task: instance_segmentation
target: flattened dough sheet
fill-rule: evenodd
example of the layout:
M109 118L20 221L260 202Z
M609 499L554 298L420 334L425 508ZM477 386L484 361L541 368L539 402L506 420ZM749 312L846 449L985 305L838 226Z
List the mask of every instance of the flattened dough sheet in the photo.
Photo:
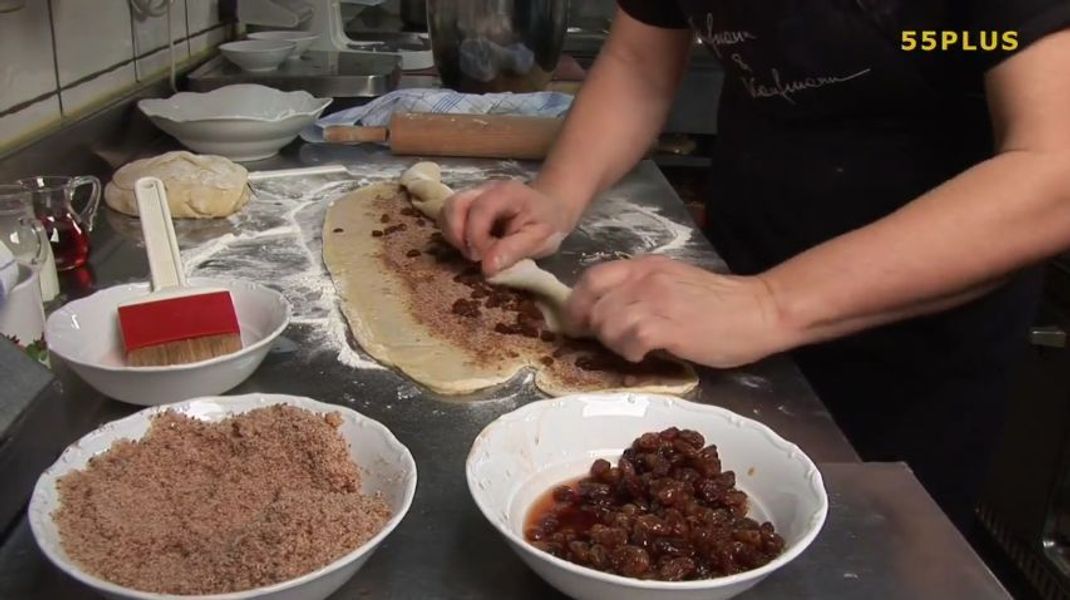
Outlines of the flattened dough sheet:
M678 374L632 375L620 372L578 370L566 357L551 357L556 345L543 340L495 333L494 326L503 316L487 308L476 320L466 321L450 312L447 291L456 294L453 266L437 268L434 259L422 255L411 259L429 274L412 282L398 273L407 266L391 264L399 253L386 251L386 245L400 238L373 234L384 229L382 218L387 211L412 206L408 193L398 184L377 184L361 189L336 201L327 211L323 233L323 258L338 290L342 310L358 343L375 360L399 370L437 393L453 395L468 394L507 382L528 367L536 370L535 384L545 393L556 396L591 391L638 391L683 394L697 386L697 377L690 366L680 362ZM429 324L435 320L455 319L454 326L470 328L464 339L469 348L439 333ZM436 305L426 310L426 289L443 292L442 306ZM413 285L426 285L423 308L414 305ZM435 232L432 224L425 230L410 229L406 243L411 244L415 231Z

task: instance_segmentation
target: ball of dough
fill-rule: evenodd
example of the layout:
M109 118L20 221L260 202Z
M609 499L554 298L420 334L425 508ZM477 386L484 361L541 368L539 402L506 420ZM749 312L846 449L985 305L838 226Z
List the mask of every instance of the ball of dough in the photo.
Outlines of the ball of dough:
M138 215L134 186L139 177L155 176L164 183L168 197L168 203L173 217L200 219L226 217L238 212L249 200L250 196L247 185L248 173L246 169L223 157L207 155L197 155L184 151L177 151L150 158L134 161L120 168L105 189L105 201L112 209L131 216Z

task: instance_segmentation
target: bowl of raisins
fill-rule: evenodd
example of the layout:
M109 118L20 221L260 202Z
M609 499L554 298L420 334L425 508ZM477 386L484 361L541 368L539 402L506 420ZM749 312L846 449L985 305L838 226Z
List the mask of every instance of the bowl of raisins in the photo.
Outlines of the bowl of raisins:
M820 472L804 452L762 424L722 408L655 394L581 394L531 403L492 422L474 441L466 467L468 486L479 509L529 567L558 590L579 600L611 598L617 599L716 600L730 598L750 588L803 552L817 536L827 516L828 499Z

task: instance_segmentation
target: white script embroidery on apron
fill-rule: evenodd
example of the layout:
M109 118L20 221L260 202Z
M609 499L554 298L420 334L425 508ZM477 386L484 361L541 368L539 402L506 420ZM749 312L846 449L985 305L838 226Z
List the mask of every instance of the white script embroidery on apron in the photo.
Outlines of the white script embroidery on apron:
M714 17L712 13L708 13L706 18L705 27L701 27L696 24L692 18L690 22L692 28L697 34L701 41L712 49L719 59L722 57L721 48L735 45L758 39L752 32L744 30L724 31L715 31L714 21Z
M760 82L757 77L752 75L754 71L738 53L734 53L730 59L747 74L740 74L740 80L752 98L770 98L779 97L792 104L797 104L792 95L805 91L841 84L869 74L872 69L866 68L848 75L837 75L815 76L792 80L784 80L777 68L770 68L771 82Z

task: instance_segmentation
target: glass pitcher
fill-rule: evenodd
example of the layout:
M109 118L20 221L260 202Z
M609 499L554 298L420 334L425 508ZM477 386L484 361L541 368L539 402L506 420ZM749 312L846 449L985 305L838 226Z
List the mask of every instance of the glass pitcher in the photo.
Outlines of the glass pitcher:
M87 264L90 248L89 234L92 230L101 195L101 182L94 176L69 177L57 176L36 176L17 181L30 193L37 218L43 224L54 255L57 269L63 271L77 268ZM90 194L81 213L73 207L76 191L83 186L90 186Z
M30 193L20 185L0 185L0 239L14 255L18 262L29 267L39 268L47 261L48 243L44 227L35 217Z

